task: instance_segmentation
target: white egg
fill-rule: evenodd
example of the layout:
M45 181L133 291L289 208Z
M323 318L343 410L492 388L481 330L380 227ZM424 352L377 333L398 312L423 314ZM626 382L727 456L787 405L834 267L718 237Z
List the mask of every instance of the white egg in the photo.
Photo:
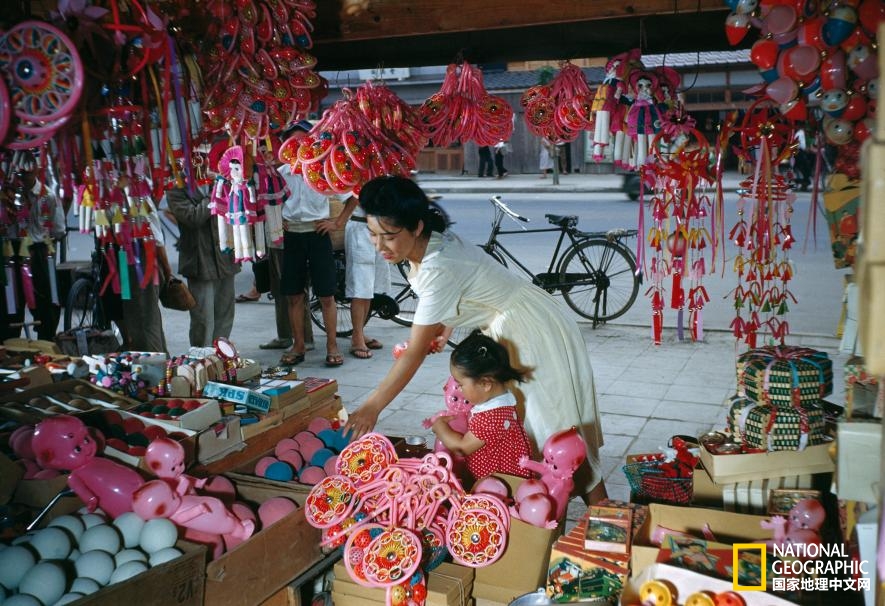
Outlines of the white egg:
M11 596L3 602L3 606L44 606L39 599L31 595L25 594L16 594Z
M147 563L139 561L131 561L125 563L116 569L111 576L109 584L117 583L128 579L148 570L149 567Z
M147 562L149 557L145 553L138 549L123 549L114 556L116 566L119 567L123 564L130 561L136 561Z
M63 595L53 606L62 606L76 601L85 596L80 593L74 592L70 592Z
M149 561L151 567L157 566L161 564L175 559L183 555L182 551L175 547L171 547L162 549L151 554Z
M41 559L48 560L66 559L72 550L72 538L68 531L62 528L54 527L48 527L36 532L32 537L30 542L32 547L37 551Z
M108 552L101 550L91 550L83 553L75 562L75 568L78 576L92 579L102 586L107 584L115 568L113 557Z
M178 537L177 529L174 523L165 518L158 518L146 521L140 534L139 543L140 547L146 552L150 554L165 548L174 546Z
M120 549L122 544L122 538L118 529L112 525L104 524L99 524L86 529L80 539L79 546L80 551L84 553L92 550L99 549L107 552L112 555L117 553Z
M140 534L145 521L133 512L126 512L117 517L112 523L120 532L123 538L123 543L126 548L138 547Z
M99 513L85 513L81 515L81 519L84 524L85 530L91 527L99 524L103 524L108 523L104 516Z
M33 533L27 533L29 534L22 535L15 538L11 541L11 545L15 546L16 545L29 544L31 537Z
M43 561L37 564L28 571L19 584L19 592L23 594L29 594L39 599L42 604L54 604L65 593L66 583L66 578L64 570L60 565L54 562Z
M82 552L78 549L74 547L68 557L68 560L73 561L71 562L76 561L76 559L80 556Z
M68 530L76 541L79 541L80 537L85 529L85 525L83 521L80 517L73 515L63 515L52 520L48 525L48 527L60 527Z
M94 593L100 589L101 587L96 581L91 578L85 577L79 577L74 580L69 591L87 595Z
M15 590L18 586L23 576L36 564L37 558L34 552L28 547L21 545L14 545L0 552L0 585L10 590Z

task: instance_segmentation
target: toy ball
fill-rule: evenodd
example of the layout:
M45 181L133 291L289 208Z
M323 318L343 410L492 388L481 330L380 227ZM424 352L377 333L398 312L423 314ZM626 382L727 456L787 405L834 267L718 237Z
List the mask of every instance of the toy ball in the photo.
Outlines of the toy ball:
M230 505L236 499L236 490L234 484L226 477L220 475L216 475L208 478L202 489L203 493L217 498L227 505Z
M548 490L544 482L538 479L525 479L515 491L514 498L518 504L532 494L548 494Z
M317 432L317 436L327 448L338 448L340 434L331 428L326 428Z
M146 562L135 560L124 563L116 568L112 574L110 580L110 584L121 582L148 570L149 566Z
M280 453L279 457L280 461L284 461L293 467L296 471L302 468L305 463L300 453L295 450L291 450Z
M265 476L266 471L269 466L278 461L275 457L265 456L260 459L256 464L254 470L255 475L263 477Z
M13 590L17 588L21 580L30 568L34 566L37 560L34 551L22 545L13 545L0 551L0 585L9 589Z
M509 497L509 487L504 481L499 478L492 476L487 476L477 481L474 485L471 492L475 494L481 493L494 495L506 502Z
M803 499L796 502L789 512L789 523L791 528L802 528L814 530L820 529L824 522L825 518L825 511L822 505L816 499Z
M337 465L338 455L334 455L327 459L323 466L326 475L335 475L337 472Z
M323 467L328 459L334 456L334 452L327 448L319 448L313 455L310 460L310 465L314 466Z
M517 501L517 507L519 518L526 523L542 528L555 519L556 505L553 500L545 493L534 493L529 495L521 501Z
M65 570L56 562L43 561L37 564L28 571L22 579L18 588L20 593L34 596L43 604L53 604L60 599L65 592L66 582Z
M306 437L299 441L301 446L299 450L302 456L306 460L311 460L315 453L319 450L324 448L323 442L317 437L314 436L310 438Z
M280 520L298 508L296 503L289 499L284 497L273 497L260 504L258 511L258 516L262 524L262 528L266 528Z
M274 450L274 453L277 458L280 458L280 454L287 451L294 450L298 451L300 447L298 442L297 442L291 438L284 438L277 443Z
M317 417L312 419L308 425L307 430L319 436L321 432L332 429L331 423L328 419L321 417Z
M263 477L272 480L286 482L291 481L294 477L294 471L291 465L282 461L276 461L268 466L264 472Z
M178 538L178 532L174 523L165 518L157 518L146 521L141 533L139 543L140 547L149 555L161 549L174 546Z
M326 473L322 467L312 466L306 466L299 472L299 481L305 484L314 485L320 482L326 477Z
M300 448L305 440L309 440L317 437L313 432L305 430L297 433L291 438L296 442L297 442Z

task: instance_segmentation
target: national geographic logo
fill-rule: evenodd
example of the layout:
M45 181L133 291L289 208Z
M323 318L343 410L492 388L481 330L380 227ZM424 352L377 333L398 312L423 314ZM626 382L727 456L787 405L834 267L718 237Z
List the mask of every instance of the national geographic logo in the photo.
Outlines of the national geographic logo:
M766 564L767 546L763 543L740 543L733 545L732 575L733 587L734 591L766 591ZM740 555L742 551L754 554L759 553L759 584L755 585L741 585L739 579L740 564L741 560Z

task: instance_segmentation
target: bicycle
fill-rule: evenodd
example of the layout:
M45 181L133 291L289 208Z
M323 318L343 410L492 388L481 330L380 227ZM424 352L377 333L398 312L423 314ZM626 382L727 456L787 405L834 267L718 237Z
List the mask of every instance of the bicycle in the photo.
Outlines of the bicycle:
M488 240L479 247L506 267L510 261L529 277L534 284L553 294L560 293L570 308L583 317L593 321L593 327L623 315L635 302L641 282L641 275L637 271L636 254L621 240L637 236L638 231L620 228L597 232L585 232L578 229L578 216L545 214L551 227L513 230L502 229L501 224L505 216L515 221L526 223L530 220L510 209L497 194L489 199L495 212ZM498 240L499 235L537 233L552 233L559 232L559 237L550 259L547 271L535 274Z

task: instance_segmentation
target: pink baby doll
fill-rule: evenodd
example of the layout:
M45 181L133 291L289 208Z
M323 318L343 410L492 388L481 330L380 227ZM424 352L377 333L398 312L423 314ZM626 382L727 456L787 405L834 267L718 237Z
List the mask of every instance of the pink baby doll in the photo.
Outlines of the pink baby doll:
M526 373L510 366L508 353L504 347L485 335L474 333L457 345L451 354L450 369L453 380L471 406L465 431L458 431L450 425L456 415L439 415L430 427L440 442L454 454L466 457L468 471L474 480L496 473L505 473L527 478L529 473L519 466L519 461L530 454L531 450L529 439L517 413L515 396L507 387L508 381L523 381Z
M429 429L438 419L443 418L447 419L448 425L454 431L460 434L465 434L468 430L469 413L472 407L471 403L464 395L461 387L454 377L450 376L444 386L444 398L446 410L437 413L422 422L422 426ZM441 440L437 439L434 446L434 452L445 452L451 455L456 468L463 467L464 457L456 455L447 449Z
M185 466L185 451L179 442L169 438L157 438L149 444L144 455L144 460L149 469L156 477L166 481L178 495L196 494L196 488L201 488L205 485L207 480L197 478L184 474Z
M69 471L68 485L86 505L90 512L98 508L115 518L125 512L132 511L132 494L144 484L144 480L135 470L98 455L98 445L85 424L78 418L68 415L57 415L41 421L35 428L31 445L38 463L45 468Z
M764 529L773 530L774 535L773 539L764 542L770 547L776 545L786 548L793 544L821 544L821 538L819 531L825 519L825 510L819 502L813 499L803 499L798 501L790 510L787 517L779 516L773 516L770 521L761 521L760 526Z
M546 485L549 496L556 502L557 520L564 515L571 493L574 488L573 474L584 461L586 457L586 444L575 427L566 430L560 431L550 436L544 444L543 453L544 460L540 462L532 461L526 456L520 460L519 465L524 469L538 474L542 482Z

